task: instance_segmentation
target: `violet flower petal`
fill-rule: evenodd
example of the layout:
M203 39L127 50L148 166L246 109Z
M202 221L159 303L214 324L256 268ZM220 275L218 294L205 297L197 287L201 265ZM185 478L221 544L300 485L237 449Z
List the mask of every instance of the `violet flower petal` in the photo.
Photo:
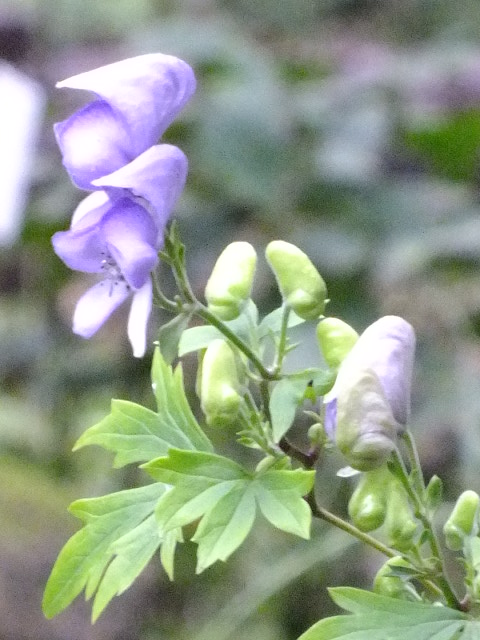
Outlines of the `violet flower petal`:
M357 366L371 369L379 379L396 421L403 426L407 424L409 417L415 346L415 334L411 325L403 319L397 316L385 316L376 321L365 330L346 359L351 363L346 366L351 366L355 362Z
M89 190L94 179L112 172L126 164L135 157L125 129L125 124L116 112L105 102L100 100L91 103L64 121L54 125L54 131L62 156L63 164L70 175L75 185L82 189Z
M157 234L157 229L149 213L141 206L128 198L124 198L116 203L101 221L101 228L108 254L112 257L121 275L133 289L139 289L144 285L158 261L157 251L155 247Z
M110 64L72 77L56 84L58 88L66 87L91 91L105 101L120 115L126 126L125 130L132 159L157 142L161 136L193 94L196 87L195 76L190 66L176 57L162 54L146 54Z
M115 283L105 280L98 283L91 288L81 297L77 303L73 320L73 332L85 338L90 338L105 322L110 316L116 308L120 306L129 296L131 292L128 286L125 282L121 282Z
M84 228L97 224L103 216L112 207L112 202L105 191L97 191L90 194L79 203L72 216L71 223L71 229L78 231Z
M127 189L131 191L133 195L140 196L153 206L152 214L156 222L159 234L162 234L173 208L185 185L188 167L188 162L184 153L174 145L163 144L151 147L130 163L111 174L94 181L94 185L106 188ZM113 192L111 197L115 197Z
M324 398L325 408L325 430L330 437L334 434L337 420L337 402L340 395L347 394L355 380L362 371L371 372L378 378L384 395L399 429L402 430L408 422L409 416L415 345L415 333L410 324L398 316L385 316L376 321L365 330L341 364L334 387Z
M152 282L150 277L141 288L134 293L132 300L128 323L128 327L127 331L130 342L132 346L134 357L142 357L146 349L146 337L148 320L151 312L153 297Z
M84 229L78 232L70 230L55 233L52 239L53 247L55 252L68 267L74 270L90 273L97 273L102 271L102 252L105 245L99 225L95 225Z

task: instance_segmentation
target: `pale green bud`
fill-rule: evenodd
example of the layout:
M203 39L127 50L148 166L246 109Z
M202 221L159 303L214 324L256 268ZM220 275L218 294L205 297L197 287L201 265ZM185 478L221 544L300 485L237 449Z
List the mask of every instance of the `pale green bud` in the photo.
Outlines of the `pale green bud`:
M228 343L222 339L216 339L209 344L203 356L200 389L201 406L209 426L224 426L234 422L237 417L242 399L240 394L241 388L235 353Z
M385 520L387 508L387 491L391 476L386 465L377 469L363 473L357 485L350 498L348 505L348 510L349 516L353 523L362 531L367 532L372 531L380 527Z
M250 297L256 265L257 256L254 247L247 242L233 242L224 249L217 260L206 286L205 295L210 310L223 320L231 320L238 317L245 303Z
M413 517L408 499L407 493L398 480L392 478L388 497L387 512L385 523L385 528L387 536L387 541L390 546L402 552L408 551L414 544L414 538L418 528L418 524Z
M344 371L338 377L335 387L337 395L335 439L338 447L353 468L363 471L368 471L381 466L387 461L395 446L396 432L396 422L377 376L369 370L357 370Z
M340 319L332 317L328 317L320 321L316 330L318 340L321 352L326 363L331 369L337 369L358 340L359 336L357 332L349 325Z
M413 599L412 597L415 593L411 584L407 583L400 577L392 574L392 569L399 568L412 569L412 565L401 556L395 556L387 561L379 570L374 578L373 591L381 595L394 598L405 599Z
M478 531L478 518L480 498L476 492L468 489L459 496L450 516L446 522L443 529L446 546L453 551L457 551L463 548L464 538L477 535Z
M318 318L324 311L327 295L325 282L307 255L293 244L278 240L270 242L266 249L266 258L276 278L278 286L284 300L297 315L306 320L312 320Z

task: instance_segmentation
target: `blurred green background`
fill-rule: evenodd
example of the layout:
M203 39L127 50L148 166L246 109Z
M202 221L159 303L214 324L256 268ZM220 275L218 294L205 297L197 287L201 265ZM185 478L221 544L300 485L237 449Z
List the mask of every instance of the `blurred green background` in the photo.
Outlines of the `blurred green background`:
M304 543L260 523L228 564L215 566L197 578L194 574L194 545L185 544L178 554L177 582L171 585L156 560L126 594L114 601L93 628L89 622L89 606L80 599L54 621L44 621L40 608L43 586L59 549L80 524L65 511L72 499L104 494L143 481L136 469L112 471L110 455L91 447L73 455L70 448L81 432L107 413L112 396L152 405L149 389L149 359L133 360L125 334L125 312L120 312L88 343L70 333L73 305L89 279L69 272L50 250L51 233L68 226L70 214L83 195L70 184L52 136L52 124L83 103L81 92L54 91L56 80L129 56L158 51L181 56L195 68L199 84L195 98L164 137L185 150L191 163L187 187L176 210L194 286L201 293L218 252L231 240L249 240L261 254L268 240L280 238L299 244L317 264L329 286L330 311L362 329L381 314L399 313L414 325L418 338L412 418L427 476L438 472L447 483L447 498L453 500L466 485L479 491L480 431L480 3L472 0L174 0L3 0L0 7L0 76L7 63L42 86L47 100L38 134L27 152L33 165L25 210L15 240L3 241L0 260L0 640L293 640L317 619L334 611L325 587L346 583L368 587L381 560L328 528L315 525L312 543ZM328 462L318 490L322 503L344 509L350 482L335 477L335 462ZM279 303L272 279L264 264L260 265L254 296L264 312ZM315 353L311 328L298 336L307 343L296 354L291 366L308 364ZM10 122L0 127L0 158L4 150ZM2 103L8 104L12 94L0 83ZM193 382L193 362L187 361L187 380ZM1 176L2 191L12 186Z

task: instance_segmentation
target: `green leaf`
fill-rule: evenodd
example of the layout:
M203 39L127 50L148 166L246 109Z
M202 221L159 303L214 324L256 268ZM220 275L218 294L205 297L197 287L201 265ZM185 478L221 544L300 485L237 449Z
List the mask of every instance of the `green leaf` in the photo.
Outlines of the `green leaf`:
M97 424L89 428L76 442L74 450L89 445L98 445L115 452L114 467L120 467L130 463L147 461L166 454L170 447L188 449L211 450L212 445L197 423L192 413L184 392L182 371L179 365L173 373L171 367L167 365L157 348L154 355L152 370L152 382L158 406L158 413L137 404L120 400L112 400L111 413Z
M294 421L297 408L303 399L307 383L306 379L293 379L286 376L275 385L271 394L269 406L272 423L272 429L274 441L278 442L289 429Z
M174 558L177 542L183 542L183 537L181 529L170 530L164 534L163 542L160 551L160 556L161 562L169 578L173 581L174 577Z
M274 440L277 443L289 429L294 421L296 410L303 400L308 389L312 388L316 395L323 395L331 389L335 380L335 373L329 370L311 368L301 372L288 375L281 380L275 385L271 394L269 409L272 420L272 428Z
M198 545L197 573L201 572L218 560L226 560L241 545L253 525L257 502L264 516L276 527L308 539L312 512L302 497L313 488L314 471L270 469L252 476L236 463L224 457L211 453L171 449L168 456L150 462L142 467L155 479L174 486L159 501L156 508L157 523L163 533L170 531L201 519L193 539Z
M197 564L196 572L200 573L218 560L225 561L243 542L252 528L256 510L254 489L253 485L245 482L237 485L219 500L213 508L209 510L201 521L192 540L198 543Z
M70 511L84 522L85 526L70 538L59 554L46 586L43 602L43 609L46 617L51 618L67 607L85 587L87 599L99 588L100 597L94 613L95 618L115 593L123 591L143 568L144 564L148 561L142 551L142 557L137 560L133 558L136 537L141 537L145 545L148 526L143 524L153 512L156 504L166 488L160 484L152 484L144 487L123 491L97 498L77 500L70 507ZM157 532L148 529L151 539L145 552L153 553L153 539L157 548L161 542ZM121 558L111 571L104 571L117 553ZM129 570L125 576L119 575L118 566Z
M110 546L110 550L116 555L108 566L98 587L92 609L92 621L95 622L98 617L114 596L119 595L125 591L142 571L162 542L153 513L138 526L120 538Z
M183 333L187 328L191 317L190 314L179 314L161 327L158 333L158 342L160 351L166 363L171 364L176 357L177 358L179 342Z
M259 507L263 514L270 522L274 526L282 530L299 536L308 540L310 534L311 516L311 511L303 496L307 495L313 487L315 472L298 469L293 471L287 470L270 470L258 477L256 487L256 495Z
M282 323L283 313L283 307L281 306L264 317L260 323L258 329L258 338L262 339L272 334L276 334L280 332ZM305 320L301 318L291 309L288 320L288 329L299 325L305 322Z
M476 638L480 632L480 622L469 620L465 614L446 607L440 607L427 604L404 601L349 587L338 587L329 590L331 597L339 606L352 613L352 615L337 616L321 620L303 634L298 640L464 640Z
M157 521L163 531L168 531L190 523L201 517L216 505L221 498L243 482L247 476L241 467L229 459L211 453L182 451L171 449L168 457L152 461L143 467L151 476L175 487L166 493L159 502L156 509Z
M159 417L176 425L177 429L190 441L190 447L183 447L172 443L172 447L195 449L201 451L213 451L212 445L196 421L189 404L184 389L182 368L179 364L174 371L162 358L160 351L156 349L154 353L152 368L152 385L157 403L157 409ZM151 459L155 456L151 456L147 459Z

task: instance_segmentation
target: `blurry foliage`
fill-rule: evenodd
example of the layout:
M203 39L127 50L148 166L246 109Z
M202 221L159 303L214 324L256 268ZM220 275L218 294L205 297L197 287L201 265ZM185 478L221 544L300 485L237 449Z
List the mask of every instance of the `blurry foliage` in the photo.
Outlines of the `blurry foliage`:
M324 585L350 582L367 586L381 560L355 551L355 575L340 536L320 528L311 546L258 526L230 563L195 577L188 543L181 555L176 583L170 586L156 561L135 588L121 597L92 630L83 603L48 624L40 616L40 593L55 555L76 524L65 512L69 500L135 485L140 476L136 469L113 473L105 454L91 450L71 455L70 448L82 431L108 413L112 395L151 405L147 361L132 360L125 334L126 318L122 310L88 343L70 334L70 318L76 300L87 285L87 278L69 272L51 252L50 234L66 225L81 194L70 185L51 134L51 123L64 117L85 98L78 92L53 92L56 80L131 55L157 50L182 56L197 70L198 93L165 139L184 148L190 160L189 185L177 209L193 283L201 293L219 251L231 240L249 240L261 253L267 241L279 237L300 245L320 267L329 287L331 315L340 315L360 329L383 313L400 313L415 326L419 340L414 419L426 468L446 478L449 499L468 485L480 491L480 284L479 149L480 127L480 6L476 0L393 0L387 3L376 0L136 0L4 0L0 9L0 55L42 82L51 99L38 152L22 239L0 256L0 475L3 487L0 500L0 587L23 598L8 597L0 607L4 640L82 640L225 639L292 640L319 617L330 612ZM265 265L260 264L254 293L264 311L276 301L276 292ZM347 500L349 483L334 476L337 460L325 461L332 471L331 485L320 488L326 503ZM291 357L303 362L314 354L313 333L301 329L307 343ZM31 543L28 554L15 543L25 539ZM187 359L187 379L193 384L194 374Z

